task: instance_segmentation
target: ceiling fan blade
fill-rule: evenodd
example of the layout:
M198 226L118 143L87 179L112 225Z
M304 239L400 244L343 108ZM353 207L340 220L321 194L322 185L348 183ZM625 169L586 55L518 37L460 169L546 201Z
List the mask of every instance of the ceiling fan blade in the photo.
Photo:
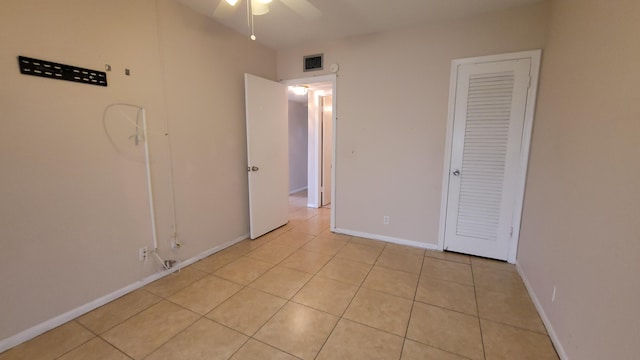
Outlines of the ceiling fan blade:
M307 0L279 0L284 4L294 11L307 20L314 20L319 18L322 16L322 12Z

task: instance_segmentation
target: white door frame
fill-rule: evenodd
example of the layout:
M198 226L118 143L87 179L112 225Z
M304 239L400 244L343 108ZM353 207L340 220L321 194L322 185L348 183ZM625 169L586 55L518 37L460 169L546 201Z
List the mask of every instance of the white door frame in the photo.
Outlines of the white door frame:
M333 131L332 136L332 159L331 180L332 186L331 197L330 220L330 230L335 232L335 221L337 204L336 199L337 188L336 183L336 170L337 166L336 157L337 121L337 74L330 74L328 75L318 76L314 77L285 80L281 81L284 84L292 86L299 85L306 85L316 83L323 83L330 82L332 85L332 127ZM313 190L310 186L307 192L314 192L320 200L320 183L318 180L317 185ZM322 164L318 160L317 164L316 175L319 177L321 173L321 168ZM318 142L317 146L321 147L317 151L321 151L322 144Z
M470 58L457 59L452 61L450 91L449 98L445 153L443 177L443 186L441 202L439 231L438 238L438 248L444 251L444 241L447 207L450 176L450 167L453 137L453 132L456 88L458 75L458 66L467 64L514 60L527 58L531 59L530 82L530 90L527 95L527 102L525 111L520 160L520 170L516 183L515 204L512 222L513 234L509 248L508 263L515 263L517 255L523 204L531 139L535 109L542 49Z

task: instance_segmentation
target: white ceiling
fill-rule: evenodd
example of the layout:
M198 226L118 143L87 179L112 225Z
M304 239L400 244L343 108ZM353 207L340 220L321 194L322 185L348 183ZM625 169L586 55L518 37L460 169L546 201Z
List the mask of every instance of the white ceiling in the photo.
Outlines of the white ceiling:
M431 21L457 18L504 9L515 6L538 2L542 0L371 0L274 0L269 6L270 10L268 14L254 17L255 33L259 42L273 49L280 50L296 46L309 41L321 41L378 32L398 28L411 26ZM239 32L249 36L250 32L247 22L247 11L246 0L240 0L236 6L232 7L223 0L178 0L194 9ZM306 11L307 19L294 11L285 2L298 7L306 5L306 1L319 11Z

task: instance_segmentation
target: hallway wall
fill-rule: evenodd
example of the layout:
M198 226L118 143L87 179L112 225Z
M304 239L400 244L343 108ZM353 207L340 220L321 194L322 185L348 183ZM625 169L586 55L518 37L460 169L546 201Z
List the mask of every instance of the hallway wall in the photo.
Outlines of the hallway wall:
M289 171L289 192L296 192L307 188L307 176L308 160L307 156L308 150L308 113L306 104L294 101L289 101Z

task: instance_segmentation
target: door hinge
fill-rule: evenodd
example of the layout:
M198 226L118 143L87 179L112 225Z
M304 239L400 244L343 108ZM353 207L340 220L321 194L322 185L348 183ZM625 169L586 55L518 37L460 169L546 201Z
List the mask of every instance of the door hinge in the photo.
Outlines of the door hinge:
M528 81L527 89L529 89L531 86L532 79L531 76L529 76Z
M514 229L512 225L510 232L510 238L514 237L513 236L513 233Z

